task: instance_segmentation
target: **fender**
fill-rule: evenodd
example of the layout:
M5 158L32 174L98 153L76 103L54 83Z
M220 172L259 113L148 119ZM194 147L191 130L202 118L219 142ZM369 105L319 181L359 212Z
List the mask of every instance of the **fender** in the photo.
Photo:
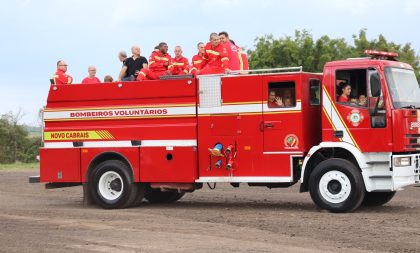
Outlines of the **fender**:
M301 177L300 182L303 183L307 164L310 160L313 153L314 154L319 150L323 149L324 148L341 148L346 150L350 152L355 158L360 168L363 169L369 166L367 162L366 156L357 148L353 145L346 142L322 142L317 146L315 146L310 149L306 157L305 158L303 163Z

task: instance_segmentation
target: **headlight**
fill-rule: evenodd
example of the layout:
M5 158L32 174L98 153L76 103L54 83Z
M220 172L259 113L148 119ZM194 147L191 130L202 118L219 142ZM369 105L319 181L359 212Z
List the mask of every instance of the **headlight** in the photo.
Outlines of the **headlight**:
M394 166L396 167L411 166L411 157L395 157L394 160Z

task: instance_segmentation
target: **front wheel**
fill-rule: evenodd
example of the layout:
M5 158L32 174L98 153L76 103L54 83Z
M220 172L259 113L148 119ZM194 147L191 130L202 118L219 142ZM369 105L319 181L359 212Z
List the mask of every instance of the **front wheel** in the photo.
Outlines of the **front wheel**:
M366 192L365 197L362 203L362 205L367 206L379 206L383 205L387 203L393 198L396 193L395 191L393 192Z
M101 163L94 168L89 179L89 191L94 202L104 208L109 209L124 208L130 206L137 196L138 188L133 182L131 174L131 169L124 163L118 160L109 160Z
M309 189L311 197L315 204L324 209L326 209L332 212L346 212L353 211L361 205L365 195L364 182L361 174L356 166L352 163L344 159L332 158L322 162L315 167L309 178Z

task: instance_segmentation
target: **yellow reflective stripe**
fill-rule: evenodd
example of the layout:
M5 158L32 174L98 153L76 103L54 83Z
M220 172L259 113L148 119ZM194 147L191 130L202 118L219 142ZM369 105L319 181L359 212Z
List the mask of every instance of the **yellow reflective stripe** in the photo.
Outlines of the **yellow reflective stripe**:
M146 76L146 74L142 72L139 73L142 74L145 78Z
M69 77L68 78L68 84L71 84L72 79Z
M207 50L205 51L209 54L220 55L220 53L212 50Z
M168 69L174 66L172 64L168 66Z
M193 62L194 64L198 64L202 62L202 60L198 60Z
M155 59L160 60L168 61L168 58L164 57L155 56Z
M243 70L243 60L241 54L241 52L238 53L238 54L240 65L240 70Z
M229 58L228 57L224 57L220 60L223 61L229 60Z
M173 65L178 66L184 66L184 63L174 62Z
M149 61L149 64L151 64L155 63L155 61Z
M197 72L197 68L193 67L194 68L191 68L189 72L192 73L192 71L196 70Z
M186 73L187 75L188 72L185 68L184 73Z

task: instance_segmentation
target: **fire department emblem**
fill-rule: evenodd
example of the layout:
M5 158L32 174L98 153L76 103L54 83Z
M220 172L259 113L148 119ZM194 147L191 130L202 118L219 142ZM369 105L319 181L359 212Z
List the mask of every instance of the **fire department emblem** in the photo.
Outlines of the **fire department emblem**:
M290 134L285 137L284 142L285 148L294 149L298 148L299 141L297 136L293 134Z
M361 114L359 110L352 110L350 114L347 117L347 118L351 123L355 127L360 125L364 118L362 114Z

